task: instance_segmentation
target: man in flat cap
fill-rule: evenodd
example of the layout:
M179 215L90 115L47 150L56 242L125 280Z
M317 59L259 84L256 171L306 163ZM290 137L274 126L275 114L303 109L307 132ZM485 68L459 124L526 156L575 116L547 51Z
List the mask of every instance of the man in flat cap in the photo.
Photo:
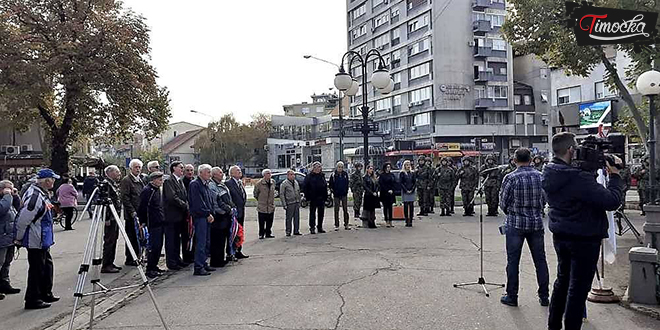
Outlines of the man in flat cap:
M156 171L149 174L149 182L142 191L140 195L140 202L138 210L138 218L140 222L140 229L147 227L149 232L149 242L147 262L146 275L150 278L154 278L160 275L164 270L158 268L158 264L163 246L164 230L165 226L162 196L161 190L163 183L163 172Z

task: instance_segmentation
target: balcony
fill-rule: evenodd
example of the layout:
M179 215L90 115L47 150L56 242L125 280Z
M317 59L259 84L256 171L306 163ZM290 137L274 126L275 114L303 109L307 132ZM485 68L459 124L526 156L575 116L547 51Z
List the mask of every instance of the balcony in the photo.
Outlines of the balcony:
M492 0L473 0L472 2L472 6L473 10L482 11L483 11L488 8L495 9L499 9L504 10L505 8L505 4L503 3L497 2L493 3Z
M464 136L468 137L483 136L491 136L494 131L496 136L511 136L515 134L515 127L511 124L484 124L482 125L435 125L435 132L434 136Z
M493 72L487 71L479 71L476 77L475 78L475 82L486 82L491 81L502 82L506 82L507 80L507 75L494 74Z
M478 58L483 57L489 57L491 56L493 52L492 47L482 47L476 46L474 49L474 57Z
M507 107L508 105L508 100L504 98L478 98L476 99L475 100L475 108L484 108L503 107Z
M486 20L477 20L473 22L473 32L476 34L483 34L491 32L492 30L491 22Z

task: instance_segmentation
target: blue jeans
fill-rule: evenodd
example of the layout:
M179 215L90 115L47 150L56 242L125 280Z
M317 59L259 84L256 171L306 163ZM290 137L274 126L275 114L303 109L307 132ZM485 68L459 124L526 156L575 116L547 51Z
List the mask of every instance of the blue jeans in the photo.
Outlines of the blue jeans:
M557 275L550 304L548 328L552 330L562 329L562 319L566 330L581 329L582 319L585 312L585 304L595 273L600 251L600 240L565 240L554 237L554 245L558 260Z
M506 290L508 297L517 298L519 287L519 267L522 249L526 239L535 266L538 286L538 296L541 298L548 298L549 294L549 274L544 247L544 230L532 231L525 231L511 227L507 227L506 234L507 266L507 285Z
M207 245L209 236L208 223L206 218L194 218L195 238L194 265L195 271L201 271L207 266L207 262L206 262L208 255Z

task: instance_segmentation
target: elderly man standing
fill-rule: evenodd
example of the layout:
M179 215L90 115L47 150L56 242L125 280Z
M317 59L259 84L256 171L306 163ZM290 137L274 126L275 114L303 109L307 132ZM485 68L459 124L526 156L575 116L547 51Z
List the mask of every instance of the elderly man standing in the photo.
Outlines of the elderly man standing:
M209 238L209 234L208 225L214 223L212 194L209 187L209 183L211 179L211 166L207 164L199 165L198 172L198 178L194 180L190 183L189 195L189 205L195 228L195 239L196 243L195 250L194 275L201 276L205 276L210 275L210 271L217 270L207 264L207 245Z
M41 309L50 307L50 303L57 301L61 298L52 294L53 280L53 262L50 252L50 247L54 244L53 229L53 219L51 211L52 205L48 198L48 191L52 189L56 180L61 178L50 169L41 169L37 174L37 183L28 188L23 198L23 205L16 220L16 234L14 244L25 247L28 252L28 275L25 299L25 309Z
M170 166L171 176L164 181L163 190L163 199L165 214L165 237L166 263L169 270L179 270L189 264L184 263L180 256L181 237L183 228L182 223L186 222L189 210L187 190L183 182L184 164L178 161L174 161Z
M232 223L231 212L235 207L231 199L230 192L224 182L224 173L220 167L213 167L211 171L212 177L209 187L213 195L214 221L210 226L210 267L224 267L227 262L225 259L225 249L230 250L229 245L229 240L230 228ZM229 259L233 259L232 255L228 255Z
M10 265L14 257L15 247L12 237L15 220L17 213L16 205L20 206L20 198L17 191L14 187L12 181L4 180L0 182L0 273L0 300L4 299L4 294L18 294L20 290L11 286L9 277Z
M133 248L137 250L138 244L137 234L135 230L136 223L135 221L140 202L140 194L144 188L145 184L141 178L141 172L143 164L139 159L132 159L129 164L129 173L121 180L120 185L121 198L124 210L125 231ZM137 266L137 262L132 257L128 248L125 248L125 254L126 258L125 265L130 266Z
M292 230L292 221L293 223L293 235L302 235L299 230L300 218L300 212L301 193L299 184L295 178L295 172L292 170L287 170L287 178L280 186L280 199L286 212L285 223L285 230L286 236L291 236Z
M160 171L160 165L158 161L149 161L147 164L147 173L145 176L143 173L142 178L144 182L146 186L150 181L149 174L153 173L157 171Z
M149 182L140 194L140 204L138 210L138 218L140 222L140 228L147 226L149 233L149 248L146 271L146 275L150 278L158 277L163 270L158 267L158 264L163 246L164 228L164 212L163 201L161 192L161 188L163 184L163 172L156 171L149 174Z
M115 265L116 248L119 235L118 225L111 212L107 212L105 220L103 244L103 261L101 271L101 273L118 273L122 268ZM114 165L110 165L104 170L109 183L109 196L118 214L120 214L122 208L119 191L119 183L121 179L121 173L118 167Z
M192 228L192 222L187 216L186 221L181 223L181 236L182 258L184 263L190 264L194 263L194 241L192 244L193 246L188 250L188 244L191 240L190 233L190 228ZM195 169L192 164L186 164L184 168L184 175L182 179L183 185L184 183L186 194L189 190L189 184L195 179L194 175Z
M343 211L344 221L344 226L345 230L350 230L349 223L349 217L347 203L347 198L349 186L349 178L348 174L344 169L344 163L339 161L336 166L336 170L331 175L329 181L329 185L334 197L334 211L335 231L338 231L340 226L339 215L340 204Z
M306 198L309 203L309 226L311 234L321 233L325 233L323 226L323 222L325 207L325 201L327 198L327 185L324 174L322 172L322 166L320 162L314 162L312 165L312 172L306 176L303 187Z
M272 228L275 208L274 204L275 184L271 178L271 169L264 169L262 172L263 178L257 182L254 188L253 194L258 203L257 207L259 226L259 239L270 238L276 237L272 233Z
M229 189L232 201L236 207L238 213L237 218L238 223L243 227L245 233L244 221L245 217L245 207L247 199L246 192L241 179L242 177L242 173L241 169L236 165L232 165L229 170L231 178L226 181L226 185ZM239 259L247 258L250 257L242 253L242 247L238 247L235 257Z

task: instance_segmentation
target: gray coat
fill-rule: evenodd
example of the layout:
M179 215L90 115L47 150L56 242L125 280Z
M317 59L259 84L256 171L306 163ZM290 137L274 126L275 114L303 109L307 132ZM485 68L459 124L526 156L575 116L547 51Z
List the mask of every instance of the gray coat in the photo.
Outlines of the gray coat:
M13 233L14 223L17 212L13 205L13 196L10 194L5 194L0 200L0 248L4 248L6 247L13 246Z
M290 180L286 179L280 184L280 199L284 207L291 204L300 203L301 199L301 194L299 184L295 178L292 183Z

